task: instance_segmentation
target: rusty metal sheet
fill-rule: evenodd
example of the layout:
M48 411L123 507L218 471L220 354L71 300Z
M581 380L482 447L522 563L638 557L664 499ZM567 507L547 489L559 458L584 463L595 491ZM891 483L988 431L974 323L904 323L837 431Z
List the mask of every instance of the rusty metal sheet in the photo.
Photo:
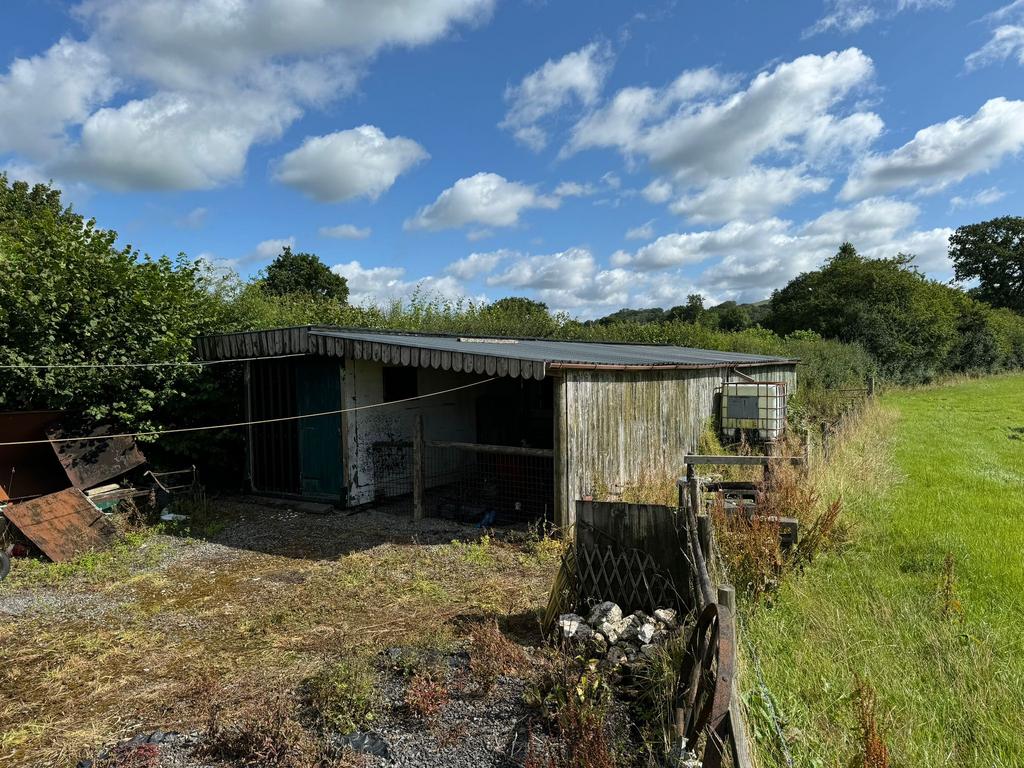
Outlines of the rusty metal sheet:
M65 436L61 429L52 429L47 432L53 450L73 487L81 489L88 489L122 476L147 462L132 437L115 437L104 440L88 440L68 442L55 442ZM109 426L102 426L92 431L89 436L98 436L114 432Z
M107 548L116 534L114 527L94 505L77 488L71 488L28 501L9 505L2 513L50 559L56 562L68 560L89 550Z

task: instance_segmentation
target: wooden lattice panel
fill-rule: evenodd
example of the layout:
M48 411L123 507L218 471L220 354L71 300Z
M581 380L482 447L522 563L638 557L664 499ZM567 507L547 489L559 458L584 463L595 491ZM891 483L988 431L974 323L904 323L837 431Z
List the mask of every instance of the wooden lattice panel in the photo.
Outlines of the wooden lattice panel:
M614 550L610 547L598 548L581 546L576 553L578 573L579 594L583 599L598 600L610 600L617 603L625 609L643 609L650 612L659 607L678 605L679 599L670 578L661 572L649 554L636 549Z

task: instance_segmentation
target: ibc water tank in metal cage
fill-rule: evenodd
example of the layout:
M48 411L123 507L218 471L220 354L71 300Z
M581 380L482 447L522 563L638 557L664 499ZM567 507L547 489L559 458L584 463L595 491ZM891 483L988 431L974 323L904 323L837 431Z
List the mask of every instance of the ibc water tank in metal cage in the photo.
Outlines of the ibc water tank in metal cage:
M746 380L724 382L721 389L720 412L720 428L723 439L727 441L738 441L744 436L753 442L772 442L784 435L786 420L786 387L784 382L761 382Z

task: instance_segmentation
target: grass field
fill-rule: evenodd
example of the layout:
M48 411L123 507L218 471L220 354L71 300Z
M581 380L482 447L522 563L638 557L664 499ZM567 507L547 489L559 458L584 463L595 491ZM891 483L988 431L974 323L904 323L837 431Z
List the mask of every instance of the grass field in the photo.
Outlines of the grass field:
M744 627L783 722L782 729L795 766L861 766L862 738L855 713L855 678L865 679L876 691L878 724L893 766L1024 766L1024 376L1009 375L887 394L852 431L843 449L819 471L822 487L843 494L851 530L847 546L819 558L809 569L789 577L771 604L751 610ZM770 723L754 660L748 648L745 686L764 765L785 765Z

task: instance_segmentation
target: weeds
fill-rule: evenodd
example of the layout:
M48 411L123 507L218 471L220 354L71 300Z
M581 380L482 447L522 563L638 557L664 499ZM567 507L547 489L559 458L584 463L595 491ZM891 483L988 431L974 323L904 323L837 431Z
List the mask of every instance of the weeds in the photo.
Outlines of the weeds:
M444 682L429 673L422 672L414 675L409 682L406 693L405 702L410 712L419 719L430 724L435 724L439 715L449 701L448 689Z
M855 681L855 705L860 737L861 750L859 763L862 768L889 768L890 763L888 749L880 734L877 721L877 703L875 691L865 679L857 677Z
M739 511L730 513L726 511L723 498L720 494L712 508L712 517L718 545L730 577L735 585L745 589L748 595L756 601L778 584L784 562L780 541L780 526L778 520L760 515L748 516Z
M837 498L830 503L822 513L817 516L809 528L801 533L796 546L790 558L790 564L796 568L801 568L813 561L817 554L838 540L837 531L841 513L843 507L841 498Z
M527 702L537 708L543 721L553 733L544 746L540 745L531 733L524 765L528 768L615 768L617 761L609 731L608 716L611 699L611 690L593 661L582 664L579 660L560 653L557 659L548 669L527 691Z
M159 528L128 531L108 549L86 552L71 560L56 562L26 558L19 559L9 578L4 581L0 590L20 586L64 586L75 583L96 584L111 582L126 578L134 572L153 566L161 560L169 548L169 543L164 539L156 538Z
M492 544L490 536L485 534L477 541L464 542L457 540L450 541L452 547L466 563L482 567L492 567L495 561L491 544Z
M957 593L955 562L952 552L947 552L944 558L942 576L940 585L941 613L942 618L947 621L962 618L963 608Z
M252 700L239 712L228 713L218 707L211 708L205 738L200 744L200 754L205 757L228 761L246 768L268 766L276 768L318 768L326 765L325 751L295 717L295 707L292 699L282 696L268 702Z
M637 695L636 708L638 721L645 725L650 737L645 740L653 749L655 740L660 742L661 747L666 750L671 746L674 730L675 711L674 706L681 685L680 674L686 655L686 636L680 633L673 636L665 643L656 647L654 654L643 663L634 667L633 677Z
M321 722L338 732L346 733L367 727L374 721L379 704L377 691L378 677L369 660L361 655L342 658L326 666L305 682L309 705Z
M490 691L496 683L499 676L514 674L526 663L526 657L521 647L504 636L497 625L496 620L492 618L473 625L469 630L470 644L470 671L483 693Z
M160 764L160 753L157 745L145 743L146 744L128 744L115 747L106 758L96 760L94 764L97 768L157 768Z

